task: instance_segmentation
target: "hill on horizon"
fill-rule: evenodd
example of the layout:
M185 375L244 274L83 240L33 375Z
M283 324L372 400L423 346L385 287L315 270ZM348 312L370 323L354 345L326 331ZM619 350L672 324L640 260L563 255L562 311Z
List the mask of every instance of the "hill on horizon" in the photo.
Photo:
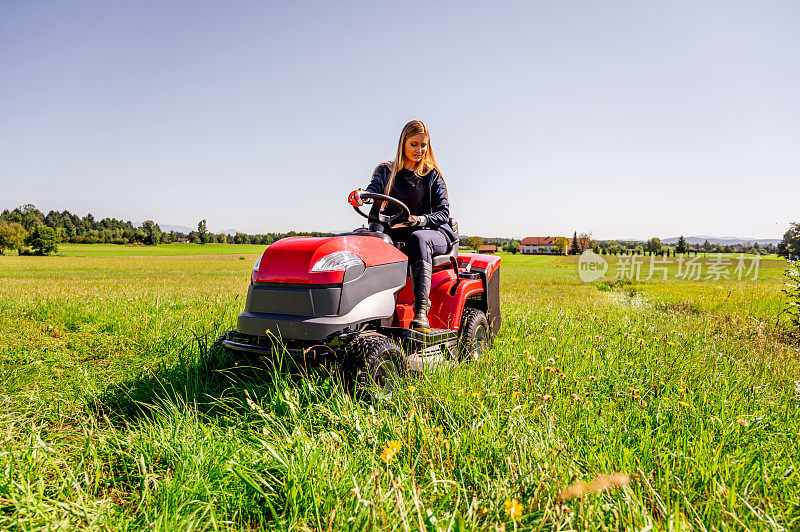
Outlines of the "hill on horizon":
M692 236L684 237L687 244L693 245L702 244L707 240L710 244L729 245L751 245L757 243L761 245L773 244L776 245L781 242L781 239L775 239L763 238L763 239L739 237L718 237L706 235L701 235L697 236ZM679 237L671 237L661 241L666 244L674 244L678 242Z

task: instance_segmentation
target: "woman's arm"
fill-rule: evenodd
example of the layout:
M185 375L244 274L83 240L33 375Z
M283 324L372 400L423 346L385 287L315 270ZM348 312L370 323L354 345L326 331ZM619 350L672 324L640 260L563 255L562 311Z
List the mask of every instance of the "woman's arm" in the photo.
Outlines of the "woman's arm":
M450 216L449 205L446 184L438 171L434 170L435 174L431 176L431 213L425 215L425 219L422 226L437 228L448 224Z
M371 182L365 190L367 192L380 194L384 194L385 187L389 176L389 167L385 164L381 164L374 171Z

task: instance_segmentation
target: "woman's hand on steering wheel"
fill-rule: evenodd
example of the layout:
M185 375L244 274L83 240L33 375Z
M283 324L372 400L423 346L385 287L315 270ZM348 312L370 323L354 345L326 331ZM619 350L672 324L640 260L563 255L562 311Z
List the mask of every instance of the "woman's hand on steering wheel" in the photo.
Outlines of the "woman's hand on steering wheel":
M401 201L393 197L387 195L363 191L359 189L351 193L348 200L353 207L355 211L372 222L384 224L386 226L392 227L396 223L400 224L406 223L412 215L406 205ZM387 203L395 205L401 211L393 215L385 214L381 212L382 206ZM365 203L373 203L373 207L368 214L358 208Z
M421 218L417 216L413 215L409 215L407 220L391 226L392 229L396 229L414 227L420 224Z
M355 189L348 197L348 202L351 206L356 207L363 205L363 201L362 201L360 196L363 191L360 189Z

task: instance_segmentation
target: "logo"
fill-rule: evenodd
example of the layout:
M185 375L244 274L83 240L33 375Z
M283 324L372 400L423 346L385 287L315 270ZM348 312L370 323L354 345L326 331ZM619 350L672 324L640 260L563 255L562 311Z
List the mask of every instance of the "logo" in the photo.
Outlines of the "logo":
M579 277L583 283L589 283L602 278L608 270L608 262L602 257L589 250L588 250L581 254L578 263L578 271Z

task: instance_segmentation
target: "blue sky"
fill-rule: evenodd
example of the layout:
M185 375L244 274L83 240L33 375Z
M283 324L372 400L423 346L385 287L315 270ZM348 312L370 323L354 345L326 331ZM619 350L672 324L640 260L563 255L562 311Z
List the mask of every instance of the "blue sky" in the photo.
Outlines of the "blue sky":
M800 221L800 3L796 2L328 2L37 2L4 0L0 12L0 209L34 202L39 208L191 226L205 217L211 229L236 228L250 233L292 230L344 230L362 223L345 202L349 190L367 185L375 164L393 157L400 129L409 119L423 119L431 129L434 150L448 184L452 209L465 234L520 237L590 231L598 238L642 238L702 234L779 239L791 221Z

